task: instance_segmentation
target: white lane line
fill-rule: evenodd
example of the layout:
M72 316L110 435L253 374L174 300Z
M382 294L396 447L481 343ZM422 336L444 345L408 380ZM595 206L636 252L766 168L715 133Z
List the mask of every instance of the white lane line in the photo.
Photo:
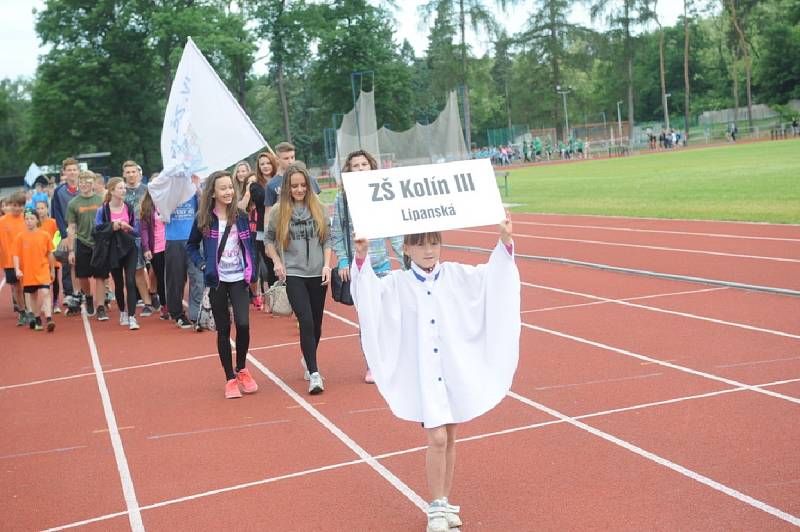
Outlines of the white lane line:
M377 407L375 408L371 408L354 410L348 411L348 415L349 414L368 413L388 410L388 408L386 407Z
M509 395L521 402L559 419L575 427L623 448L640 456L672 470L693 480L740 501L754 508L772 515L795 526L800 526L800 517L792 515L703 475L678 464L610 434L595 428L567 415L515 393L511 392Z
M147 505L141 506L141 510L151 510L215 495L236 491L252 487L265 485L283 480L296 478L316 473L324 472L363 463L363 460L354 460L296 472L269 478L234 485L222 488L211 490ZM126 515L128 512L123 511L99 516L47 529L47 532L79 527L94 523L103 521Z
M313 417L368 465L422 511L426 511L428 505L417 493L368 453L337 426L310 404L282 380L252 355L248 353L248 360L296 402Z
M588 381L579 383L573 383L554 385L533 388L538 391L584 386L586 385L601 384L625 381L651 378L662 375L662 373L652 373L648 374L638 375L632 376Z
M278 424L288 423L292 420L284 419L286 420L276 420L243 424L231 426L218 427L203 429L192 431L169 433L149 436L145 439L151 440L155 440L176 437L210 433L225 431L237 430L264 426Z
M766 390L730 379L687 367L656 359L630 351L580 337L534 325L522 322L522 326L530 329L560 337L573 341L593 346L605 350L615 352L619 354L673 369L686 373L723 383L736 387L743 387L749 390L776 398L785 400L796 404L800 404L800 399L788 396L768 390Z
M767 360L760 360L745 362L730 364L721 365L717 365L714 367L723 368L729 368L736 367L749 366L773 363L780 362L793 361L800 360L800 357L791 357L787 358L782 358Z
M597 305L605 304L614 302L625 301L633 301L680 295L692 294L716 291L724 290L728 290L730 287L715 287L704 289L683 291L667 293L654 294L650 295L616 299L612 299L600 301L596 301L585 303L558 306L522 311L521 314L540 312ZM587 295L581 297L591 297Z
M755 236L739 235L720 233L713 233L682 231L645 229L604 226L565 224L546 223L514 220L514 224L554 227L607 230L611 231L630 232L652 233L657 234L669 234L721 238L751 240L775 241L800 243L800 238L788 238Z
M126 371L160 366L170 364L194 361L209 358L218 358L218 353L207 354L168 360L104 370L103 373L107 374ZM69 380L86 377L95 376L94 372L83 373L66 376L9 385L0 386L0 391L16 388ZM291 342L251 348L250 351L265 350L275 349L288 346L299 345L299 341ZM323 341L354 337L358 337L358 332L353 334L324 337L320 339Z
M12 454L1 456L0 455L0 459L8 459L15 458L32 456L44 454L57 453L69 451L79 449L87 448L89 446L83 445L78 446L74 446L44 450L19 453Z
M677 248L662 246L644 245L581 239L575 239L518 234L514 234L515 237L524 238L568 242L574 242L588 244L653 250L717 256L769 261L791 263L800 263L800 259L740 254L714 251ZM466 232L480 234L488 234L496 236L496 232L476 230L460 230Z
M666 223L700 222L704 223L717 224L742 225L762 227L800 227L800 224L775 224L767 222L742 221L722 220L700 219L687 218L677 219L637 216L611 215L575 214L569 214L569 215L553 213L518 213L516 214L523 215L563 217L594 218L617 220L615 219L626 220L634 220L632 221L645 220Z
M339 315L332 312L328 310L324 310L325 314L343 322L360 330L360 326L356 323Z
M164 501L141 507L141 510L148 510L219 494L271 483L286 479L295 478L307 475L364 463L364 460L358 459L283 475L231 486ZM687 396L661 401L636 405L576 416L573 419L581 419L646 408L655 406L680 402L747 390L744 386L691 396ZM464 442L483 439L558 424L564 424L563 420L556 419L548 421L510 428L499 431L459 438L457 442ZM126 515L128 512L116 512L60 526L48 530L59 530L81 526ZM377 460L384 459L426 450L426 445L385 453L373 456ZM759 387L798 382L800 378L781 381L775 381L758 385Z
M135 532L144 531L141 514L132 479L122 443L116 419L111 402L108 390L100 363L99 356L87 315L83 311L81 315L86 337L89 347L106 420L122 487L131 529Z
M617 304L645 310L667 314L719 324L773 335L795 339L800 339L800 335L785 332L773 329L769 329L746 324L713 318L684 312L676 311L648 305L633 303L623 299L612 299L585 293L567 290L533 283L521 282L521 285L533 288L543 289L560 293L579 296L604 302Z

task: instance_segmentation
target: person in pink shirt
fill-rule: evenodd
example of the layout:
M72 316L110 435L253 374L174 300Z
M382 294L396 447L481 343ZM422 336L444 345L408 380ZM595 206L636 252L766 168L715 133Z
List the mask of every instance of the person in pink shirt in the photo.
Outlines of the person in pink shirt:
M170 319L168 308L166 304L165 279L165 253L166 243L164 223L160 219L156 208L148 190L142 199L140 225L142 247L146 261L150 266L150 272L155 278L155 282L150 283L151 290L155 286L158 299L161 303L160 312L160 318L165 321Z

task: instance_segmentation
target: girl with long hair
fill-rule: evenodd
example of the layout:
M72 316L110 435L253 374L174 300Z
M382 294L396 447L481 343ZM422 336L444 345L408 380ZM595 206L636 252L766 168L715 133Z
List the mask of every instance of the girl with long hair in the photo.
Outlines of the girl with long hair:
M264 287L274 283L276 279L274 273L274 265L271 259L266 255L265 238L265 195L267 183L276 174L278 166L276 156L269 152L263 152L258 154L255 173L256 180L249 187L251 201L254 205L256 225L255 243L256 255L258 266L257 307L261 306L268 311L263 300Z
M285 280L288 299L299 322L303 360L309 375L309 394L318 394L324 390L323 381L317 365L317 349L320 339L326 291L330 281L331 263L330 233L323 207L312 187L310 175L303 163L294 163L287 168L281 189L279 203L271 209L267 231L267 252L274 262L275 274L281 280Z
M338 262L337 274L344 283L350 280L350 267L352 260L352 255L355 249L352 232L352 224L346 195L342 184L334 201L333 218L331 229L332 248L336 255ZM387 275L392 271L387 238L369 240L369 255L373 270L379 278ZM364 150L356 150L347 156L342 172L353 172L366 171L378 169L378 163L371 154ZM402 260L403 236L394 236L389 238L390 246L398 260ZM373 376L368 366L363 380L367 383L374 383Z
M166 301L165 274L165 251L166 247L165 226L159 216L148 188L142 198L140 216L141 242L144 258L151 266L150 272L154 277L154 282L149 283L150 288L155 287L160 305L160 319L169 321L170 317ZM151 294L151 300L155 299L155 294Z
M225 397L229 399L242 397L242 393L254 393L259 388L246 366L246 357L250 342L248 284L254 281L254 256L247 215L238 208L234 179L229 172L217 171L207 177L198 209L186 247L187 252L196 266L202 270L217 330L217 347L226 378ZM230 340L230 319L229 304L232 308L236 332L236 364L234 369ZM202 255L200 249L201 241L203 245Z
M237 205L239 209L247 212L249 211L250 197L249 186L255 179L249 162L242 160L235 165L233 175L233 183L237 198Z
M127 190L124 180L120 177L115 177L108 180L103 206L97 212L95 223L101 232L103 224L109 224L112 232L112 237L131 244L123 256L117 257L114 263L108 263L114 282L115 299L120 312L120 326L128 326L130 330L139 330L139 325L135 316L137 300L137 291L135 275L138 255L134 239L139 236L139 226L133 205L125 201ZM103 317L98 315L98 320Z

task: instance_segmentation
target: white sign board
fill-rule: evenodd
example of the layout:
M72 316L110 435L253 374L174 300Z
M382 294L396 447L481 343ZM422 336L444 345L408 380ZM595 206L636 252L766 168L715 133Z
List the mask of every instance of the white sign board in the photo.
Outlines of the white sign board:
M358 172L343 173L342 177L355 234L359 237L375 238L495 224L500 222L506 217L492 166L488 159L473 160Z

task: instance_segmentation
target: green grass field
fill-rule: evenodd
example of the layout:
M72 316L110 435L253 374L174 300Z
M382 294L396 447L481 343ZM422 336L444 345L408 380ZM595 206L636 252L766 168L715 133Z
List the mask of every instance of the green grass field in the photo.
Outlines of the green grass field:
M670 218L755 221L779 223L800 223L800 139L723 146L573 163L534 166L510 171L508 196L503 198L506 203L519 204L511 210L521 212L616 215Z

